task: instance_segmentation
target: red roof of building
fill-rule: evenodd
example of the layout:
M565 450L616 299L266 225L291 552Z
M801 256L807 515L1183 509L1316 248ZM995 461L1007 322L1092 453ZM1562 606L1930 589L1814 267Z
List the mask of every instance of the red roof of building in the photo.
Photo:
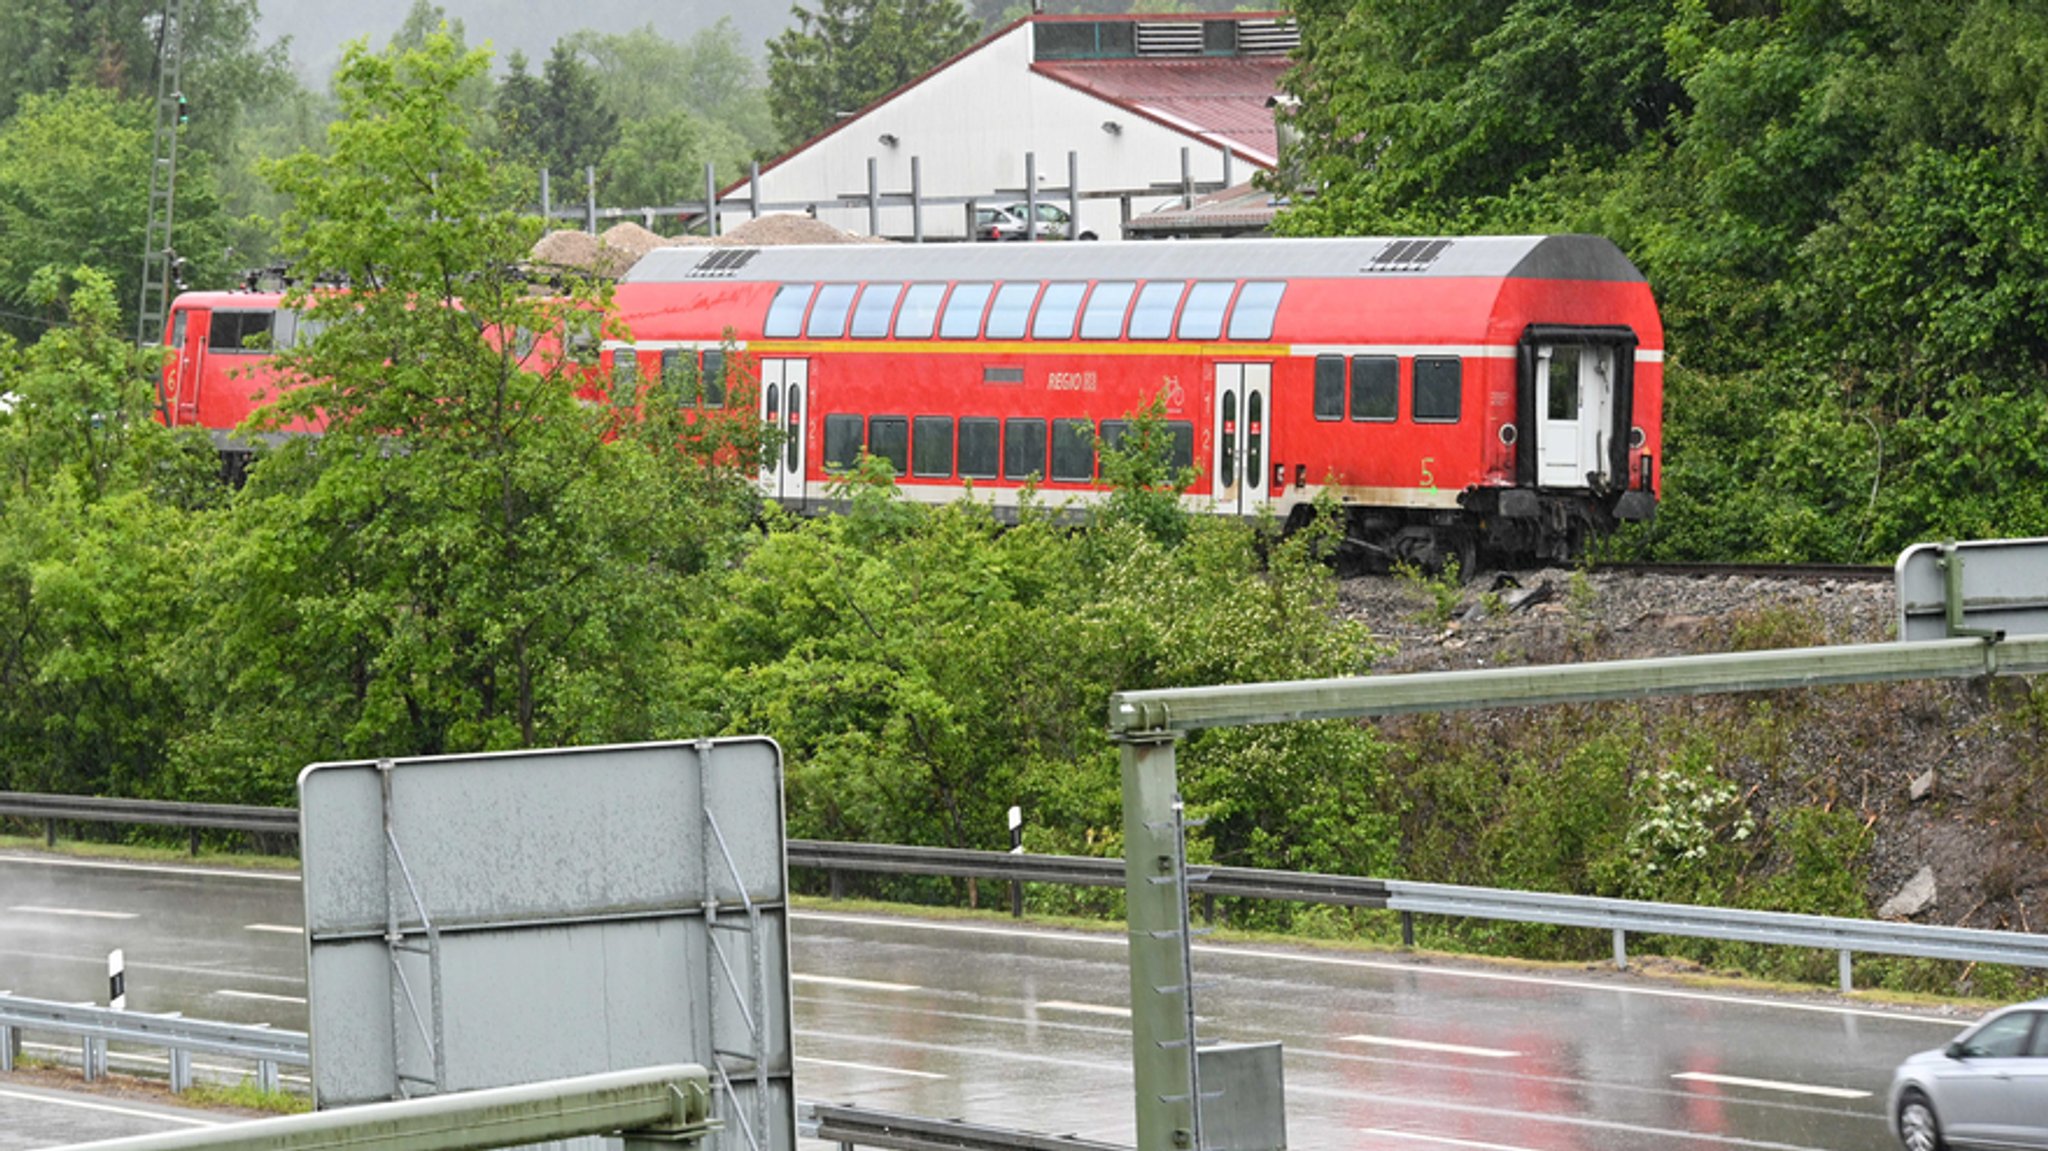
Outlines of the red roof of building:
M1246 57L1037 61L1033 70L1162 123L1230 145L1261 166L1271 168L1279 150L1270 100L1279 92L1278 80L1292 62L1283 56Z

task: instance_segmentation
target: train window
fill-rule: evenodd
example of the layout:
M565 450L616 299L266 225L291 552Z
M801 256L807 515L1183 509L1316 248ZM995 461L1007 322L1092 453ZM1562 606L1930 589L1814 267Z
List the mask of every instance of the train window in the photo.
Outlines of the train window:
M948 416L919 416L913 421L912 460L912 474L919 477L950 477L953 472L953 420Z
M1581 349L1573 347L1555 347L1548 358L1548 386L1546 418L1553 420L1576 420L1579 415L1579 389Z
M273 324L271 346L275 350L284 350L293 346L297 328L298 313L289 309L281 309L275 313Z
M895 322L894 336L900 339L927 339L932 336L940 302L945 292L945 284L920 283L911 285L906 292Z
M1051 463L1051 479L1055 481L1085 483L1093 480L1095 468L1094 434L1091 422L1086 419L1056 419L1052 424Z
M947 302L939 327L940 337L947 339L972 339L980 334L982 316L993 288L993 284L986 282L957 283Z
M848 284L826 284L819 290L806 327L807 338L838 338L844 335L847 316L858 285Z
M862 448L863 419L858 414L827 414L824 423L824 467L827 472L845 472L855 468Z
M1193 467L1194 432L1192 423L1185 421L1169 421L1162 426L1168 442L1169 466L1176 471ZM1128 432L1128 422L1123 420L1105 420L1099 425L1104 450L1119 450Z
M210 351L237 353L263 353L269 351L274 311L228 311L216 310L212 314L208 345Z
M1391 356L1361 356L1353 356L1351 363L1351 397L1350 416L1353 421L1391 421L1397 418L1398 375L1398 360Z
M660 384L678 407L687 406L696 399L697 381L692 378L695 356L687 349L670 348L661 350L659 376Z
M1113 340L1122 336L1125 314L1135 289L1135 282L1128 281L1098 282L1088 299L1081 323L1081 338L1095 340Z
M1034 282L1011 282L1003 284L996 292L987 319L985 334L989 339L1019 339L1023 337L1030 314L1031 305L1039 290L1039 285Z
M889 461L894 475L903 476L908 469L909 445L909 421L903 416L877 416L869 418L867 448L869 455Z
M1333 421L1343 418L1345 394L1345 361L1341 355L1328 354L1316 356L1314 368L1313 393L1313 413L1316 420Z
M615 391L619 396L630 396L636 393L642 378L641 368L636 349L629 345L616 348L613 353L613 367L611 376Z
M962 477L991 479L997 477L1000 458L1000 424L995 418L965 417L959 421L958 449L959 470Z
M1178 339L1213 340L1221 336L1223 316L1236 285L1229 281L1195 283L1188 294L1177 331Z
M1229 338L1236 340L1266 340L1271 338L1277 309L1285 287L1285 283L1270 281L1248 282L1239 294L1229 320Z
M784 284L778 288L764 324L764 336L771 338L792 338L801 335L803 321L815 284Z
M190 313L186 311L178 311L173 318L171 336L171 346L175 349L182 349L185 344L188 320Z
M1047 285L1037 307L1031 330L1033 339L1072 340L1079 307L1086 290L1085 283L1067 282L1055 282Z
M1461 361L1459 357L1427 357L1417 356L1413 365L1413 418L1419 422L1456 422L1460 416L1462 382Z
M1043 477L1046 472L1046 421L1035 418L1011 418L1004 421L1003 474L1005 479L1020 481Z
M877 283L867 285L861 294L853 312L850 336L859 339L885 338L888 334L890 321L904 286L899 283Z
M709 408L722 408L725 404L726 390L725 357L722 349L711 349L703 352L700 375L700 383L704 405Z
M1177 471L1192 469L1194 465L1194 445L1195 439L1193 423L1186 421L1169 421L1166 425L1166 430L1171 442L1169 462L1171 468Z
M1128 335L1130 339L1163 340L1171 334L1176 311L1186 286L1184 281L1153 281L1145 284L1138 294L1131 316Z

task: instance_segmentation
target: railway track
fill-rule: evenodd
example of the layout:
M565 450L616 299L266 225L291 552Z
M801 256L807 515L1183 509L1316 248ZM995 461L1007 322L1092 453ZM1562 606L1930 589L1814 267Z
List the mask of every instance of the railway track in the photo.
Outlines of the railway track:
M1721 563L1604 563L1596 566L1595 570L1628 574L1717 578L1783 579L1811 581L1832 580L1868 582L1886 581L1894 578L1894 568L1888 565Z

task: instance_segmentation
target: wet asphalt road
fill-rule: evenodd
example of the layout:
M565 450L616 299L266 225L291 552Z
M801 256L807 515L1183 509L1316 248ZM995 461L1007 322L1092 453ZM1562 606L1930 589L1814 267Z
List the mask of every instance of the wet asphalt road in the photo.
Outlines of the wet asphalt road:
M1456 1148L1601 1151L1714 1148L1862 1149L1892 1146L1879 1114L1892 1067L1907 1053L1944 1043L1962 1022L1813 997L1794 1000L1698 990L1594 969L1562 973L1310 948L1201 945L1195 955L1204 1040L1283 1042L1289 1143L1294 1150ZM791 915L798 1097L1132 1143L1125 941L1119 933L1050 932L1008 926L797 912ZM0 856L0 989L47 999L105 1002L107 950L124 949L130 1008L304 1029L305 959L295 876ZM0 1077L0 1151L181 1127L197 1120L90 1110L91 1096L55 1101Z

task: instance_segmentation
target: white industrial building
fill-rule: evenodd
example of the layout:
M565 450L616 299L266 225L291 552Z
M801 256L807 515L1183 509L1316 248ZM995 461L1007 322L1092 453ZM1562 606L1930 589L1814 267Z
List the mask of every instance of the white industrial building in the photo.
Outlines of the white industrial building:
M846 230L899 238L958 239L970 232L970 201L984 207L1026 200L1027 177L1034 177L1038 200L1080 209L1077 232L1118 239L1129 216L1180 202L1183 188L1198 192L1239 183L1276 163L1277 143L1272 109L1299 32L1284 14L1031 15L1014 22L773 162L721 192L722 226L734 226L755 211L804 211Z

